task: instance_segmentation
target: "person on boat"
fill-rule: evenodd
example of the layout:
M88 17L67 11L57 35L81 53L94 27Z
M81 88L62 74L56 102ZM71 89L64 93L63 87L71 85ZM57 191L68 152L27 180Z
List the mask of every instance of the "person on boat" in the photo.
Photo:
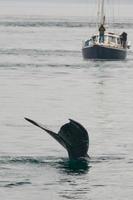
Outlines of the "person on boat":
M127 38L127 34L128 33L124 32L120 35L121 44L123 48L126 48Z
M99 28L99 43L103 42L104 44L104 36L105 28L102 23L101 26Z

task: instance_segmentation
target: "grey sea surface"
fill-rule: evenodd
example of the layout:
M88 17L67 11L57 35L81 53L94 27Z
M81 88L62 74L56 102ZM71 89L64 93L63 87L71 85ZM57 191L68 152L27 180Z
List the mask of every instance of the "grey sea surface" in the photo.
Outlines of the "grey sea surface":
M84 13L83 10L92 9L86 4L78 6L65 5L53 5L35 4L30 7L28 3L14 4L1 2L0 5L0 113L0 199L5 200L63 200L67 199L88 200L131 200L133 196L133 54L131 48L125 61L84 61L81 53L82 41L96 31L94 16ZM91 158L89 162L82 163L70 162L66 151L46 133L25 121L23 117L28 117L41 122L54 131L58 131L61 126L71 118L80 122L88 131L90 138L90 145L89 154ZM110 27L120 33L125 29L128 34L129 40L133 42L133 14L128 12L132 10L131 6L126 5L126 11L127 15L118 17L118 14L115 23ZM93 9L91 13L95 13Z

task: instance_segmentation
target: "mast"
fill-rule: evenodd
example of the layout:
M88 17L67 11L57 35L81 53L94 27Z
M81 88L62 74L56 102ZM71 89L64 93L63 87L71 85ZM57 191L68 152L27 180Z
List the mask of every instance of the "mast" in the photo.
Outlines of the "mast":
M105 25L105 1L103 0L98 0L98 13L97 11L98 19L98 26L102 25L101 24Z
M101 3L101 13L100 20L100 24L103 24L104 26L105 22L105 17L104 4L104 0L102 0Z

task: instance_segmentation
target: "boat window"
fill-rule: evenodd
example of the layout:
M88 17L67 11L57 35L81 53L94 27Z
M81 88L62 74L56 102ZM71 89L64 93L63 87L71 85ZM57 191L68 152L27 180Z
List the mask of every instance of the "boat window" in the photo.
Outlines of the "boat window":
M120 44L121 44L120 38L117 38L117 43Z
M108 42L108 36L106 34L104 37L104 41L107 42Z
M90 40L86 40L88 41L85 41L85 46L89 46L89 44Z
M89 44L90 46L93 45L93 41L94 40L90 39Z
M116 43L116 38L112 36L109 36L109 42L114 43Z
M97 42L97 37L95 36L92 37L93 42Z

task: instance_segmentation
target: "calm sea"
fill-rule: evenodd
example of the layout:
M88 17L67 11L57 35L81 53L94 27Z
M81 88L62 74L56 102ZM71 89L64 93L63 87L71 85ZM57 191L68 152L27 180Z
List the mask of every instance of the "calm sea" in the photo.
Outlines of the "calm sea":
M1 1L0 4L0 199L5 200L63 200L67 199L86 200L131 200L133 197L133 88L133 58L132 47L128 54L126 61L84 61L81 53L82 41L96 31L94 13L96 12L94 5L82 4L52 4L26 2L21 3L15 2L8 2ZM61 125L67 122L69 118L77 120L87 128L90 138L90 147L89 154L91 158L89 162L80 164L69 162L67 152L48 135L44 132L26 122L23 117L28 117L41 122L54 131L58 131ZM116 18L112 17L115 23L109 27L120 33L124 30L128 33L129 40L133 42L133 16L132 12L133 6L127 5L119 7ZM113 6L109 11L113 10Z

